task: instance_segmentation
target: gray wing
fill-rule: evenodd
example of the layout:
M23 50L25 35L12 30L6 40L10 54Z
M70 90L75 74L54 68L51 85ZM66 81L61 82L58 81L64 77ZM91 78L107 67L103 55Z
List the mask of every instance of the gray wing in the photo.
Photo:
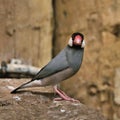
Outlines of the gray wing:
M66 49L68 48L63 49L55 58L54 58L44 67L42 68L32 80L36 80L37 79L38 80L49 76L54 74L58 72L66 69L70 67L69 66L66 56Z

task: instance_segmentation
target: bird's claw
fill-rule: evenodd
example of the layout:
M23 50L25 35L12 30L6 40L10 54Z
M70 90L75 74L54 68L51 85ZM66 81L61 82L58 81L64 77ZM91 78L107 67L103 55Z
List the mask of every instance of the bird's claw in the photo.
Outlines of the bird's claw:
M57 97L56 99L55 97L53 101L60 101L64 100L72 102L76 102L80 103L80 101L73 98L69 98L71 97L64 99L60 97Z

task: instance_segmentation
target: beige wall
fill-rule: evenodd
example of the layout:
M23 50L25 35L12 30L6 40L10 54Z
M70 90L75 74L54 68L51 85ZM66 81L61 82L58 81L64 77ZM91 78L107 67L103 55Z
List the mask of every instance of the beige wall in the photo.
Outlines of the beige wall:
M52 24L53 16L52 1L50 0L9 0L0 0L0 49L0 61L5 60L7 60L14 57L17 58L24 60L26 63L35 65L40 67L44 65L51 59L52 43L52 36L53 26Z

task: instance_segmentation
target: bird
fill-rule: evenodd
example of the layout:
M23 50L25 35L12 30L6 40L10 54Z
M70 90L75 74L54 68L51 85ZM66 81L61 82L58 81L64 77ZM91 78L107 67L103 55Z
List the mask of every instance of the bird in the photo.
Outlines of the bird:
M13 94L19 91L20 89L32 87L38 87L53 86L54 90L59 96L59 98L55 98L54 100L58 100L75 101L79 101L72 98L70 97L64 92L59 88L58 89L58 84L63 81L67 79L76 74L79 70L81 66L83 59L85 43L84 36L83 34L79 32L76 32L72 34L68 42L68 43L64 49L62 50L49 62L29 81L21 85L15 89L11 92Z

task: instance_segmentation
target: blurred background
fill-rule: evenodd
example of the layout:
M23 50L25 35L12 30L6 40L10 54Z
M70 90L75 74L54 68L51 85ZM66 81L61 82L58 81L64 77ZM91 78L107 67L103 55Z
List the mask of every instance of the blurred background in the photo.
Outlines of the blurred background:
M35 65L33 66L41 67L45 65L49 60L65 47L71 34L78 31L84 34L86 42L85 52L82 66L80 70L77 75L62 83L61 87L67 93L72 96L78 99L83 103L91 107L99 110L110 120L120 120L120 0L57 0L0 0L0 61L7 61L12 58L22 59L26 64Z

